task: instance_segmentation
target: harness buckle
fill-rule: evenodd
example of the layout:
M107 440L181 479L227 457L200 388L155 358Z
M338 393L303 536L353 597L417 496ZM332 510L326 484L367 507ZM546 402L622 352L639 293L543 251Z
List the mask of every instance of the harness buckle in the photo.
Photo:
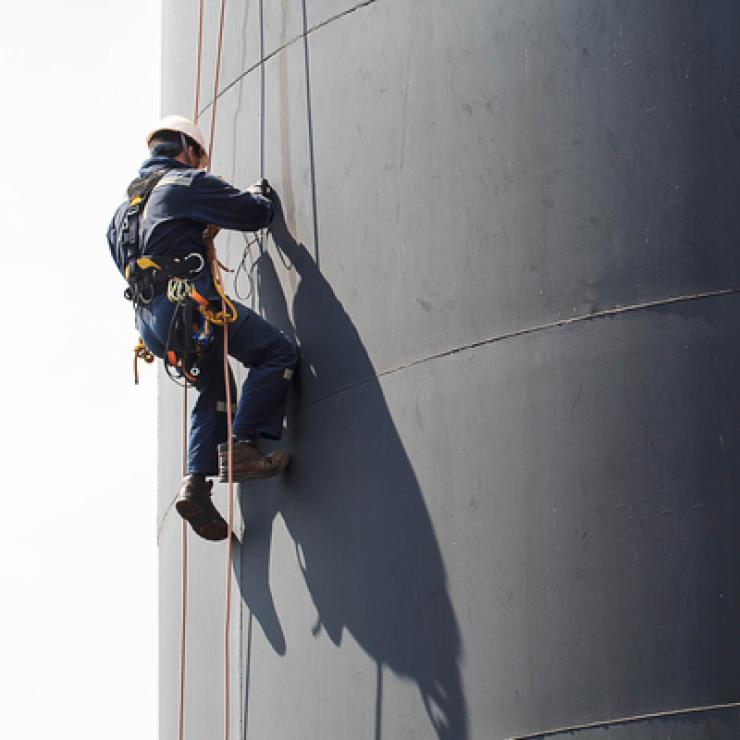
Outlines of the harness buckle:
M191 283L187 279L176 277L171 277L167 284L167 298L172 303L181 303L191 295L193 288Z

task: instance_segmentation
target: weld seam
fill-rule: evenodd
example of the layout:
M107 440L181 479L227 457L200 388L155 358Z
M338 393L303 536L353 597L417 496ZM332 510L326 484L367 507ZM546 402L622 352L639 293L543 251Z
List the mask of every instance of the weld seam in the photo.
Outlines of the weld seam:
M395 374L407 369L427 362L509 339L516 338L570 325L603 318L609 318L623 314L681 303L736 294L740 293L740 288L729 288L721 290L702 292L607 309L579 316L562 319L523 329L515 330L419 358L407 363L381 371L372 376L363 378L303 404L303 409L338 394L383 377Z
M705 299L740 294L740 288L727 288L718 290L702 292L606 309L588 314L555 321L498 335L419 358L411 362L381 371L376 374L343 386L331 392L302 404L299 408L306 408L362 385L427 362L509 339L525 336L565 326L603 318L608 318L628 313ZM170 502L163 515L157 530L157 545L159 543L164 525L174 506L176 495ZM534 735L512 738L508 740L525 740L542 736L542 732ZM545 734L553 734L567 730L552 730ZM623 721L637 721L635 718ZM716 705L720 709L726 705ZM613 720L612 724L623 720ZM692 710L679 710L687 712Z
M551 737L558 734L570 733L593 729L630 724L651 720L717 711L740 708L740 702L694 707L638 715L610 720L564 727L531 734L512 736L506 740L535 740L539 738Z
M281 52L290 46L302 40L303 38L356 11L376 3L380 0L365 0L352 7L340 12L309 28L305 32L296 35L276 48L236 77L236 78L218 92L217 99L220 98L248 75ZM203 115L211 106L214 101L210 101L199 113L199 117Z

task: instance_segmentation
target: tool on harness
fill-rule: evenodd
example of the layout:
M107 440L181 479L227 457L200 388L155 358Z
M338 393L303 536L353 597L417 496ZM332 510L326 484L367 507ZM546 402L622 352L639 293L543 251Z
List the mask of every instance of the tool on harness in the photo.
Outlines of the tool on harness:
M196 251L184 256L142 256L141 231L142 215L153 190L169 170L164 169L133 180L127 190L129 200L116 241L114 257L128 284L123 296L138 308L148 304L157 296L165 294L175 307L169 329L164 361L166 371L174 381L176 375L193 384L198 376L197 359L204 353L211 341L210 322L206 316L194 316L192 281L202 273L206 265L204 256ZM141 338L134 348L134 381L138 384L138 360L153 361L153 356Z
M195 305L187 291L182 291L178 296L179 300L173 302L175 307L168 332L164 362L165 369L169 377L178 383L181 378L185 383L195 384L199 373L197 363L200 355L199 348L193 337L199 332L199 327L194 321L196 314Z
M123 296L138 308L149 304L157 295L165 295L174 306L164 353L164 364L167 375L176 382L195 384L199 374L198 361L208 350L214 339L213 326L223 326L237 319L236 308L223 291L219 268L223 267L218 261L213 240L219 227L207 226L203 234L203 241L214 287L221 301L220 311L194 289L193 282L206 268L206 258L196 251L184 256L142 256L141 251L141 225L142 215L151 193L169 170L160 170L150 175L138 178L130 184L127 192L129 199L116 240L114 257L128 284ZM134 349L134 375L138 384L138 358L149 362L149 356L141 338ZM263 192L270 186L263 180L260 187Z
M207 315L209 308L207 300L197 292L190 280L183 278L173 277L168 281L166 293L168 300L175 305L168 332L164 362L167 374L174 381L195 384L200 373L197 363L209 351L214 339L212 324Z
M124 273L129 285L123 294L125 298L132 301L135 306L145 305L151 302L155 296L166 293L170 280L186 278L192 279L200 275L205 266L205 259L201 254L194 252L184 257L157 257L157 261L147 257L141 257L128 264Z
M209 349L214 340L213 326L221 326L226 331L226 325L237 319L237 310L223 290L220 274L221 265L217 258L214 241L218 227L209 224L203 232L203 239L211 272L212 283L221 301L221 310L214 309L209 301L197 292L192 283L187 277L181 278L173 277L168 281L167 298L176 306L168 332L165 366L168 376L177 383L181 377L184 383L196 384L199 373L197 363Z

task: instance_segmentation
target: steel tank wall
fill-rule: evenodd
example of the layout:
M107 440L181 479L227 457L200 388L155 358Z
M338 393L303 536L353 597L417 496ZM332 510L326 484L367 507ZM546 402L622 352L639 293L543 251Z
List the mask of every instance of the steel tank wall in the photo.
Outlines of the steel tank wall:
M585 738L735 738L740 728L738 711L671 712L732 702L740 697L737 521L740 240L740 5L732 0L467 0L462 4L436 0L305 1L228 3L213 171L244 188L264 172L281 194L283 213L269 238L247 256L255 289L246 301L297 339L302 356L285 437L295 460L284 479L239 486L232 647L232 737L486 740L594 724L574 733ZM186 738L214 737L221 731L224 547L191 539ZM179 392L163 381L160 396L160 738L176 738L179 613L179 521L171 506L180 477ZM163 112L191 113L197 2L163 1ZM207 2L203 79L204 124L207 128L218 4ZM243 236L221 234L218 249L231 266L242 258ZM610 720L660 712L670 715L619 725ZM225 486L217 486L216 503L225 512ZM238 291L247 294L249 281L241 271Z

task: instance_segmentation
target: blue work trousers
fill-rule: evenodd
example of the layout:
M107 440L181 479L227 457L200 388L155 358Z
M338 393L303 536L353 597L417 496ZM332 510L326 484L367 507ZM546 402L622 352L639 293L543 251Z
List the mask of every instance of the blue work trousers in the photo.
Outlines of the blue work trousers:
M234 436L241 439L259 436L277 440L281 438L289 384L298 358L293 342L283 333L246 306L234 302L238 320L228 325L228 354L250 369L243 384L234 416L232 429ZM190 419L187 462L187 472L214 475L218 473L217 445L227 440L226 415L226 399L223 364L223 328L214 326L215 338L198 364L200 371L195 388L197 395ZM137 310L137 328L148 349L161 358L165 355L167 336L174 307L164 296L158 296L149 305ZM237 397L233 375L229 370L232 404Z

